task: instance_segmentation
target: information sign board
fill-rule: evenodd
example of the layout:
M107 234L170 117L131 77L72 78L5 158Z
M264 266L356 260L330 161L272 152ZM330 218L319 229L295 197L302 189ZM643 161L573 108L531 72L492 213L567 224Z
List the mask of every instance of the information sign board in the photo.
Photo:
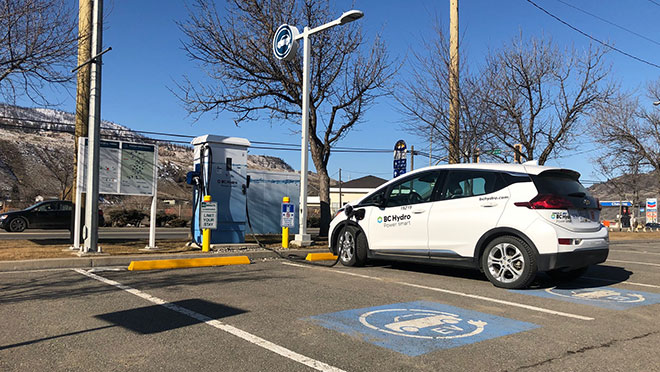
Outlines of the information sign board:
M282 203L281 213L282 211L281 220L281 227L287 227L291 228L294 227L295 211L295 205L292 203Z
M156 145L102 140L99 144L99 194L106 194L137 195L153 196L155 188L155 181L157 177L157 149ZM78 185L82 192L86 192L87 172L87 138L80 138L78 155L81 160L79 167L82 175Z
M217 229L217 202L202 202L201 209L201 214L200 229Z

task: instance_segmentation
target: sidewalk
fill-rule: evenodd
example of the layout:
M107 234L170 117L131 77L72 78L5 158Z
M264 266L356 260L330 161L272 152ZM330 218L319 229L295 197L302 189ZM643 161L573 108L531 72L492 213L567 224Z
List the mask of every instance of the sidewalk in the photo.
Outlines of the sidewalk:
M225 247L217 247L219 250L206 253L173 253L156 254L158 253L135 255L121 255L113 256L105 255L64 258L54 258L27 260L7 261L0 261L0 272L54 269L81 268L89 268L115 266L128 266L131 261L157 260L166 259L189 258L228 257L229 256L247 256L251 261L265 259L280 258L277 254L271 251L260 248L241 249L231 250ZM294 255L303 258L309 253L328 252L314 247L313 249L279 249L278 252L285 256Z

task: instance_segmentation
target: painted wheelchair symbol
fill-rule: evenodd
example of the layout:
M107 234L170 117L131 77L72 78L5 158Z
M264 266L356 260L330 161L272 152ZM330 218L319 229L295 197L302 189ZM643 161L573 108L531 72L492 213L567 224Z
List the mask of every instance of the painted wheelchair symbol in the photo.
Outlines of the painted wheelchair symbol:
M550 294L563 297L591 301L606 302L629 303L636 303L643 302L646 300L643 295L634 293L625 293L610 289L581 289L562 292L558 292L556 288L549 288L544 291Z
M429 339L452 339L470 337L482 333L488 322L477 320L469 320L465 321L456 314L432 310L418 309L384 309L369 312L362 314L359 319L360 323L369 328L382 332L395 335L414 338ZM388 312L398 313L398 315L383 315ZM390 323L383 320L394 320Z

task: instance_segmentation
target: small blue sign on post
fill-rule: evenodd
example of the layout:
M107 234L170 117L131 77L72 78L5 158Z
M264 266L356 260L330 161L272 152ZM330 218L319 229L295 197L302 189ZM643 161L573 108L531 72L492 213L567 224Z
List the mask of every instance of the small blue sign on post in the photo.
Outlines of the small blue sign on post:
M292 203L282 203L281 213L282 211L281 220L281 227L286 227L290 228L294 227L295 213L295 205Z
M396 142L394 148L393 173L393 177L398 177L398 176L406 173L407 165L407 161L406 152L407 148L406 144L404 140L400 140Z

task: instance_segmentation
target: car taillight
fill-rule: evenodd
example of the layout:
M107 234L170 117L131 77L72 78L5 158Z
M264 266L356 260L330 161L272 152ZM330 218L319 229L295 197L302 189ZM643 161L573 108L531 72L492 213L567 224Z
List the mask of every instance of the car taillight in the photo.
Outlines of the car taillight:
M104 216L103 211L102 210L98 210L98 214L100 217Z
M602 208L601 204L599 200L599 198L595 198L595 200L597 204L597 208L599 211L603 209Z
M572 203L567 199L561 196L552 194L539 194L528 202L515 202L514 205L521 207L526 207L532 209L568 209L573 208Z

